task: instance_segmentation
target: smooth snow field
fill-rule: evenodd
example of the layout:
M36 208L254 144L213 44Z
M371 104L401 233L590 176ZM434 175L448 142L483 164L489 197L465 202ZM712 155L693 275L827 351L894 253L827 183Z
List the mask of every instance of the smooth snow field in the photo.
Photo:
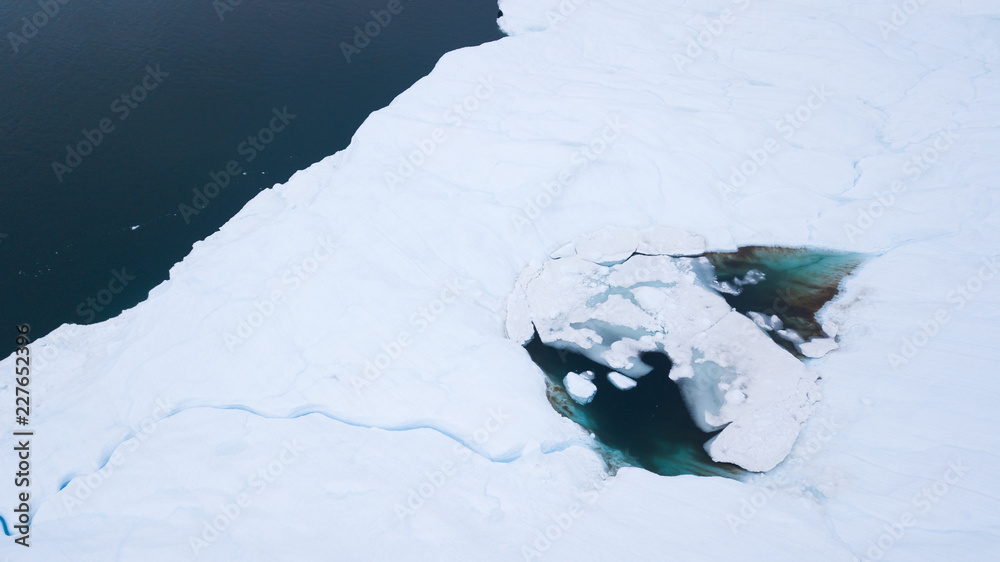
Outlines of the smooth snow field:
M986 561L1000 558L1000 344L1000 128L1000 5L993 1L922 2L575 0L501 0L503 40L445 54L431 73L366 120L347 147L259 194L217 232L197 244L145 301L108 321L84 327L67 324L31 344L30 548L19 545L14 434L0 436L7 472L0 480L3 558L34 561L311 560ZM648 434L659 419L614 416L599 433L564 416L552 403L594 409L613 392L647 407L652 392L692 420L675 438L626 456L616 437ZM840 292L808 322L816 307L770 285L802 265L819 290L833 277ZM706 255L758 248L802 248L828 253L819 261L758 249L768 268ZM0 360L0 402L13 417L15 358ZM716 287L702 274L709 264L720 275ZM576 398L561 390L569 374Z

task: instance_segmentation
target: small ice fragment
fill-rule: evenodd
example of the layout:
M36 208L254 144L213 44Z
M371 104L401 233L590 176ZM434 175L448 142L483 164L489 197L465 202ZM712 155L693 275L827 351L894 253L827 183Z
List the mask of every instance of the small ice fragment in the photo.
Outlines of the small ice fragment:
M747 314L754 322L757 326L764 330L769 331L773 329L773 325L771 320L762 314L754 311L747 312Z
M753 320L755 324L756 324L763 329L768 331L773 330L783 330L783 323L777 315L772 315L768 317L760 313L751 311L747 313L747 316Z
M713 281L711 286L719 292L724 294L737 295L741 294L741 289L734 287L728 282L723 282Z
M838 346L834 338L818 338L796 345L801 353L807 357L814 358L821 357L838 348Z
M595 376L594 372L589 370L579 373L581 377L589 381L593 381Z
M569 372L564 379L563 383L567 391L574 401L582 405L591 402L597 390L596 385L592 382L573 372Z
M804 343L805 340L796 332L790 329L783 329L781 330L777 330L778 334L785 339L797 345Z
M135 225L131 227L131 230L134 230L140 227L140 225Z
M824 322L822 325L822 329L828 336L832 338L836 336L838 332L838 326L832 322Z
M779 330L783 329L783 323L781 319L776 315L771 315L771 324L774 329Z
M607 376L609 381L617 388L621 390L628 390L633 388L637 385L636 381L622 374L615 371L610 371Z
M750 285L754 285L765 279L765 274L757 269L750 269L743 278L736 278L732 281L739 286Z

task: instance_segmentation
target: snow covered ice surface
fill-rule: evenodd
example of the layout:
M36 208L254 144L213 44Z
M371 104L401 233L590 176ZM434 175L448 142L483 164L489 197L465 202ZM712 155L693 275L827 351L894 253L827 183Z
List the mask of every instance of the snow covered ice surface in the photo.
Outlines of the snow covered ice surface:
M991 560L1000 552L998 329L1000 216L997 211L1000 6L991 0L955 2L722 1L698 4L645 0L512 0L501 2L508 39L447 54L431 74L367 120L347 148L261 193L217 233L197 245L148 300L110 321L87 327L65 326L34 344L30 549L3 540L0 554L15 560L523 560L585 560L621 557L636 560ZM505 330L506 302L523 269L540 266L568 242L608 226L639 230L658 225L698 234L713 251L751 244L832 248L873 254L820 317L838 328L839 350L809 362L823 396L784 463L745 482L722 478L665 477L628 467L609 477L589 435L546 403L544 376ZM15 488L10 473L0 480L0 513L13 533ZM593 245L625 251L636 241L611 234ZM437 139L432 155L412 156L425 139ZM14 404L13 388L5 377L0 402ZM16 443L9 432L1 436L8 459ZM476 99L458 120L450 108ZM0 366L8 378L15 361L7 357Z

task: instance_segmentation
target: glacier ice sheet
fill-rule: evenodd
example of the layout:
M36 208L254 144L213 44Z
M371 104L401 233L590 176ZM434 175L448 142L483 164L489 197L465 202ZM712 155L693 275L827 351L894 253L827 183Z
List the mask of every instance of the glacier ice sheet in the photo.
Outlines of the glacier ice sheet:
M710 7L679 2L503 0L501 24L512 37L445 55L431 74L367 119L347 148L255 197L221 230L197 245L145 302L107 322L82 328L64 326L33 345L42 361L36 366L32 490L34 545L26 551L4 540L0 554L31 560L163 560L191 558L191 542L296 436L306 449L199 556L206 559L283 559L292 543L303 558L517 559L535 550L554 561L609 557L746 560L991 559L998 550L998 409L996 319L1000 313L996 241L1000 236L995 188L1000 148L996 35L1000 36L996 2L924 3L900 25L883 1L724 2ZM529 264L540 265L559 244L609 225L640 229L658 225L699 233L712 250L757 245L828 247L873 255L822 319L838 326L841 349L814 362L824 396L786 462L751 480L662 476L626 467L609 480L588 436L550 408L537 368L503 329L504 300ZM402 185L389 186L385 175L439 127L445 139ZM444 116L489 76L497 88L458 125ZM724 8L732 11L723 37L693 58L685 51ZM395 511L434 482L458 456L468 459L412 513ZM330 260L287 284L327 236L338 241ZM547 545L538 537L568 513L572 524ZM737 171L762 149L768 160L740 183ZM284 296L266 319L252 315L277 289ZM0 497L14 498L13 480L2 478ZM902 520L908 525L897 539L884 529ZM245 325L237 348L223 338ZM12 387L5 383L0 400L13 404ZM10 523L14 505L4 501L0 513ZM171 415L156 414L158 400L169 402ZM5 452L16 446L9 433L0 436ZM0 372L14 372L8 357Z

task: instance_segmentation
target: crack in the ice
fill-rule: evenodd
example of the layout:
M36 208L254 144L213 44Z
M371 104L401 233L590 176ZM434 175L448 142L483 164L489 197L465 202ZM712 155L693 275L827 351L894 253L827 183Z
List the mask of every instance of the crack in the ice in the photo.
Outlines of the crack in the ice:
M230 410L242 411L266 419L295 419L311 415L318 415L337 422L353 427L396 432L411 431L425 429L433 431L467 448L489 462L498 463L510 463L520 458L520 453L503 455L494 457L473 442L466 442L460 437L444 429L428 424L389 426L380 426L361 423L339 418L320 409L308 409L301 407L286 415L270 414L242 404L213 405L207 404L200 404L177 408L152 422L152 426L157 425L167 419L189 410L201 409ZM109 452L102 461L99 467L88 473L81 472L69 475L63 479L58 489L62 490L76 478L102 471L107 466L115 452L125 443L139 435L142 430L133 431L111 448Z

